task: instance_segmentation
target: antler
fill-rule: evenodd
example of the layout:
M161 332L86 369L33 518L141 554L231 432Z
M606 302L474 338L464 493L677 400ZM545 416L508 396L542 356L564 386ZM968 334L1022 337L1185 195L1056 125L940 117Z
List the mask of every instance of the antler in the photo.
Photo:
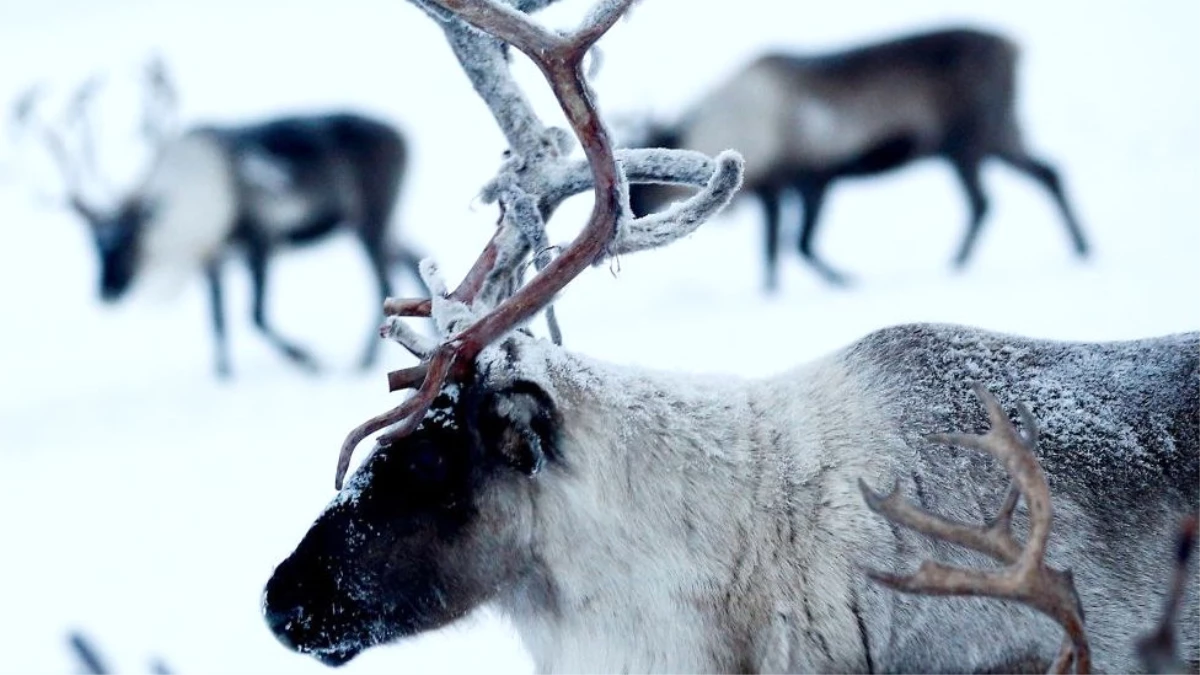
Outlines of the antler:
M339 490L355 447L369 435L391 425L402 423L379 440L384 443L415 430L446 381L470 377L476 357L484 348L549 305L555 295L586 268L616 254L665 244L686 234L726 204L740 186L742 162L737 153L724 152L714 160L688 153L656 156L653 171L645 168L646 159L616 157L607 129L598 112L582 66L586 55L635 0L600 0L576 31L564 34L545 29L525 14L551 4L554 0L523 0L511 5L491 0L412 0L442 25L456 57L508 140L511 152L496 178L483 190L484 202L497 202L502 212L499 227L460 285L450 294L432 273L426 279L435 298L385 301L384 311L391 316L434 316L445 337L435 348L413 339L412 332L388 328L388 335L422 358L422 365L389 374L390 390L416 388L416 393L397 408L369 420L349 433L340 453L335 484ZM626 174L669 173L681 182L702 183L703 190L659 218L630 219ZM539 67L564 111L572 134L543 126L511 75L503 42L520 50ZM591 187L596 197L588 222L576 239L553 256L545 238L545 222L564 198ZM581 167L564 159L573 144L572 135L582 147L587 163L586 177L580 178ZM521 285L525 260L532 252L537 273L527 284Z
M1187 577L1197 541L1198 517L1194 514L1186 517L1180 525L1175 544L1172 577L1161 617L1155 629L1138 640L1136 647L1137 654L1148 673L1176 673L1194 670L1179 657L1176 642L1176 622L1187 588Z
M145 93L142 107L141 132L146 141L151 145L153 154L157 156L159 149L175 132L177 125L178 103L178 91L171 77L165 61L160 54L153 54L144 65L143 82Z
M86 201L86 184L89 176L94 180L98 174L90 114L91 104L104 79L99 75L93 75L83 82L73 93L59 118L52 122L42 113L46 91L44 83L37 83L28 88L14 103L10 118L10 132L14 137L26 134L32 135L45 147L61 176L68 204L82 213L92 212ZM72 156L71 144L67 133L70 129L75 132L79 157Z
M934 515L902 499L896 486L886 497L874 492L860 478L859 485L869 508L889 520L931 537L979 551L1008 565L998 572L982 572L926 560L913 575L898 575L868 570L869 578L900 592L935 595L960 595L994 597L1019 601L1051 617L1063 627L1066 636L1050 672L1068 673L1073 662L1077 673L1090 672L1090 652L1084 625L1083 610L1069 571L1059 571L1045 565L1046 546L1052 523L1052 507L1046 478L1033 451L1037 441L1037 424L1024 404L1017 405L1027 435L1019 434L996 400L982 385L974 384L974 391L984 404L992 428L985 435L941 434L930 436L930 440L986 451L1002 462L1013 481L995 520L980 529ZM1011 533L1012 514L1022 495L1027 503L1030 523L1028 541L1022 546Z

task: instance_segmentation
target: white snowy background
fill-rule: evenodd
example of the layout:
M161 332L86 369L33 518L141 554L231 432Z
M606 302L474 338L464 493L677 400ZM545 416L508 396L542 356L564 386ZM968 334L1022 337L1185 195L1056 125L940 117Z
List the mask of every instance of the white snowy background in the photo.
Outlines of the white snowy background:
M1058 165L1096 253L1088 262L1075 260L1053 203L1037 185L997 164L984 171L993 207L971 268L957 275L948 268L967 217L964 196L945 164L925 162L879 179L838 185L831 195L816 246L858 282L849 290L828 289L786 247L782 294L768 298L759 293L761 234L756 204L743 202L669 250L626 257L618 270L592 269L558 306L568 346L596 358L657 368L764 375L813 359L882 326L909 321L959 322L1046 338L1108 341L1200 329L1200 7L1194 0L1012 0L983 4L944 0L844 0L834 3L745 0L735 3L646 0L602 42L605 59L596 83L602 105L612 116L673 115L745 60L768 46L816 52L921 28L962 22L1002 30L1021 42L1020 109L1032 149ZM247 276L236 263L226 273L235 380L215 381L206 297L198 278L172 300L103 307L96 297L96 264L82 224L34 198L53 178L43 157L0 141L0 672L78 672L64 635L75 627L86 632L120 672L146 672L153 656L180 672L318 672L325 668L276 644L258 614L261 586L331 496L336 451L347 429L398 401L385 393L384 371L408 363L394 345L371 374L352 369L377 307L361 253L349 235L277 259L271 271L270 314L281 331L314 350L327 368L319 378L297 373L250 327ZM414 150L396 231L437 258L452 279L463 272L490 232L495 213L472 203L474 193L496 168L503 142L429 19L402 0L168 2L49 0L0 6L0 102L9 102L33 81L45 80L63 92L90 72L106 69L114 83L100 103L103 159L118 182L132 182L142 155L133 135L136 66L153 48L165 55L181 90L185 120L242 121L284 112L349 107L384 116L405 128ZM369 652L345 667L349 672L528 672L532 666L506 623L483 613L449 630ZM555 240L572 237L589 205L579 198L552 225ZM531 66L518 68L548 119L558 115ZM585 4L572 0L544 17L552 25L571 26Z

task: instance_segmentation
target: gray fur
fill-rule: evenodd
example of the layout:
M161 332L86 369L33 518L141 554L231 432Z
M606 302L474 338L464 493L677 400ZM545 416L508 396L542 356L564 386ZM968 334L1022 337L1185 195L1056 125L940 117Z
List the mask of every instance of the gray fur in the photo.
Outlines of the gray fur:
M481 377L466 398L506 397L518 381L545 394L519 397L519 415L500 403L501 433L477 438L479 444L521 448L539 399L559 433L554 441L539 427L548 460L536 472L489 469L475 481L473 515L455 532L444 530L438 539L377 535L387 554L331 549L346 531L383 531L375 502L391 500L374 467L402 448L378 448L282 568L300 566L309 585L328 568L334 580L319 601L279 571L265 594L268 617L331 622L328 604L364 619L291 646L344 659L371 645L452 622L470 606L493 605L513 619L540 672L981 672L1045 668L1062 635L1052 622L1024 608L993 600L916 597L893 593L868 581L861 569L908 570L927 557L976 567L991 562L890 526L867 510L855 483L860 478L881 489L898 480L907 494L929 509L973 523L993 515L1008 482L995 462L975 451L937 445L923 439L928 432L984 430L985 415L968 387L972 380L984 383L1012 413L1017 400L1029 403L1042 431L1039 455L1049 479L1056 514L1048 562L1073 569L1087 615L1095 667L1101 671L1137 671L1132 642L1153 626L1169 577L1173 529L1197 504L1200 390L1200 333L1095 345L1034 340L954 326L908 325L879 331L830 356L765 381L673 375L598 363L520 334L480 356ZM1198 607L1193 595L1183 610L1181 644L1185 660L1197 661ZM445 611L422 604L414 619L383 614L430 591L433 587ZM399 584L377 581L396 560L432 571ZM455 418L484 430L487 416ZM471 461L489 466L486 452Z
M970 218L954 264L966 265L989 207L980 172L983 161L995 157L1041 184L1055 200L1076 252L1083 257L1089 249L1055 169L1027 151L1016 110L1017 45L1002 35L971 29L948 29L912 34L827 54L765 53L745 64L690 109L676 124L653 129L638 144L692 149L710 155L732 147L745 156L745 194L758 198L764 207L766 286L771 291L777 287L776 270L784 193L795 192L804 204L797 245L800 255L829 282L842 283L847 279L817 254L813 245L820 214L831 186L842 179L891 171L923 158L940 157L951 163L968 199ZM634 215L652 212L678 193L673 187L635 185L630 191Z

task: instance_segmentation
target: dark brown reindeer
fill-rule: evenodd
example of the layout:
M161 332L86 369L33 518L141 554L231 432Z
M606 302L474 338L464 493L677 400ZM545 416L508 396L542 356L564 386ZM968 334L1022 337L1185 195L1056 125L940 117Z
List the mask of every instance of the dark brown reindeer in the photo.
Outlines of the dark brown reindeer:
M588 265L668 243L690 232L727 202L739 185L741 158L674 151L614 151L580 66L586 53L633 1L602 1L576 32L547 31L522 14L548 2L508 5L488 0L421 0L417 4L439 20L455 53L508 138L512 153L483 195L501 206L500 226L462 283L451 293L431 263L422 267L432 298L388 301L385 333L421 359L419 365L389 374L390 388L416 390L404 403L351 431L339 456L336 497L268 581L263 596L264 619L283 645L337 666L366 649L445 626L486 604L511 618L540 672L1004 672L1051 663L1062 650L1057 636L1033 610L975 600L961 603L889 592L863 574L863 568L891 572L932 551L928 541L879 521L856 484L913 480L920 504L966 523L1011 483L1007 474L974 454L951 451L926 436L931 431L978 428L983 421L967 380L1031 405L1047 422L1029 456L1045 475L1045 490L1018 482L1032 522L1044 523L1049 490L1055 491L1055 538L1046 544L1044 524L1033 526L1029 554L1010 537L982 551L1025 568L1072 568L1088 618L1089 656L1073 640L1072 661L1115 672L1135 669L1134 638L1152 626L1174 565L1163 552L1180 516L1194 511L1200 487L1200 333L1114 343L1057 343L940 324L883 329L813 363L765 380L688 376L606 364L537 338L522 326ZM545 75L587 157L587 167L568 161L566 135L542 125L513 81L500 39L527 54ZM555 257L545 244L545 221L565 197L589 186L595 191L593 210L584 231ZM702 189L666 211L633 220L626 210L626 182L667 179ZM376 448L343 486L355 446L377 431ZM408 316L430 316L440 329L439 342L418 335L402 322ZM1200 644L1193 630L1180 635L1181 656L1194 661ZM1194 596L1177 609L1183 624L1194 627L1198 611ZM1020 529L1024 522L1013 492L1003 507ZM938 556L964 566L979 560L969 551ZM539 271L522 284L529 258Z
M966 232L953 263L960 269L967 263L990 205L979 174L983 161L994 157L1034 179L1050 192L1062 215L1076 253L1087 255L1088 244L1067 200L1057 170L1027 151L1016 115L1016 46L1005 37L975 30L957 29L924 33L829 54L805 56L774 52L761 56L739 70L686 113L676 125L654 126L640 145L651 147L688 148L710 154L731 147L746 158L745 193L756 197L765 210L765 287L776 290L779 231L784 217L782 197L795 190L804 205L797 246L801 255L827 281L840 285L848 279L816 254L813 241L829 187L843 178L879 174L927 157L942 157L952 165L967 194L970 211ZM634 186L630 199L636 216L658 209L677 192L665 186Z
M391 294L390 268L399 261L417 276L418 255L392 237L389 229L406 168L408 150L402 134L389 123L351 113L280 117L256 123L231 126L200 125L181 131L175 125L177 96L161 61L154 60L147 66L143 130L153 156L140 184L105 207L87 193L98 181L88 107L101 80L92 79L78 90L62 120L51 122L40 112L40 90L35 88L18 102L14 115L17 128L43 143L63 176L67 205L90 227L100 264L99 296L108 303L122 298L139 280L169 278L177 283L190 273L202 271L208 283L218 375L230 375L221 272L223 261L233 252L243 253L251 275L253 324L290 362L314 371L318 362L304 349L278 333L268 322L266 303L268 263L273 254L288 247L319 242L346 228L360 240L382 299ZM379 343L373 332L360 360L363 368L373 364Z

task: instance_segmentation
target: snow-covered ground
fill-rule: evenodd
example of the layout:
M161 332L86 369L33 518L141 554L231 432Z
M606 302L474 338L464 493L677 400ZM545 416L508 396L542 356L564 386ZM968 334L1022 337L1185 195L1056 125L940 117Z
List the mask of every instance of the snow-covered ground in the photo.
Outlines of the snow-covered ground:
M746 0L732 4L648 0L604 40L604 64L595 86L612 115L673 114L755 51L771 46L816 51L927 26L964 22L1006 31L1022 42L1021 109L1031 147L1058 164L1097 254L1085 264L1073 258L1053 204L1036 185L1000 166L989 166L984 176L994 204L972 268L954 275L948 264L964 227L965 200L947 167L930 161L877 180L839 185L832 194L817 247L858 282L851 290L830 290L790 255L784 259L783 294L760 295L760 227L755 206L741 203L670 250L626 257L618 270L591 270L562 300L559 313L569 347L598 358L660 368L764 375L804 362L884 325L910 321L960 322L1048 338L1106 340L1200 329L1200 39L1200 5L1192 0L1013 0L968 8L956 0L844 0L835 4ZM249 327L246 276L235 264L228 273L235 381L215 382L205 293L198 279L173 301L100 307L90 243L79 222L34 200L31 182L46 185L44 161L37 181L21 180L18 154L0 143L0 672L73 672L64 635L76 626L92 636L119 671L146 672L151 656L162 656L175 671L318 671L324 668L277 645L258 616L261 586L331 496L336 451L346 430L397 401L385 393L383 372L407 363L397 347L368 375L351 368L372 321L373 293L360 253L349 236L278 259L272 271L271 313L281 331L314 348L328 368L320 378L296 373ZM137 0L105 4L57 0L0 7L0 101L9 101L33 80L45 78L64 87L97 67L126 77L150 48L159 48L175 71L187 119L238 120L292 110L349 106L389 117L406 129L416 150L398 227L454 276L464 271L489 232L495 213L472 203L474 193L496 167L502 142L429 19L401 0L170 3ZM531 666L507 624L483 614L450 630L365 654L347 672L528 672ZM130 150L132 89L118 80L104 103L105 154L114 176L131 181L139 154ZM570 238L588 206L581 198L553 223L554 239ZM545 20L570 26L584 3L572 0ZM553 103L537 88L534 100L553 117ZM536 88L538 76L524 63L520 74Z

